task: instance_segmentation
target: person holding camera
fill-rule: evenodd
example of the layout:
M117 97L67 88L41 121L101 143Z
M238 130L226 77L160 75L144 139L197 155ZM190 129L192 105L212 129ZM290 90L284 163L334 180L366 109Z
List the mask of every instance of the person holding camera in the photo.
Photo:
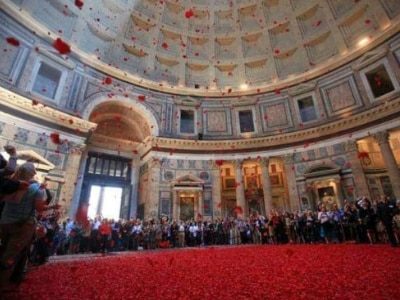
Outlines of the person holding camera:
M48 206L46 203L46 192L44 186L34 180L36 173L35 167L32 163L28 162L18 167L12 179L18 181L28 182L29 186L22 196L17 193L12 194L9 199L5 200L5 204L0 219L0 238L3 244L3 247L0 254L0 291L5 291L10 290L10 280L15 270L20 268L26 260L27 252L35 234L37 221L35 216L45 210L53 208L59 208L56 206Z

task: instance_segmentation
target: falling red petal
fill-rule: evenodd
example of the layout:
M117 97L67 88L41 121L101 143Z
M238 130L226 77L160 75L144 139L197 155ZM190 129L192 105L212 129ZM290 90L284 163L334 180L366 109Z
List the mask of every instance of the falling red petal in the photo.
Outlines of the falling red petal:
M215 162L217 166L222 166L224 162L224 160L216 160Z
M60 138L59 133L51 133L50 135L50 139L53 143L57 145L61 144L61 142Z
M19 40L13 37L7 37L6 39L7 43L15 47L19 47L20 45L20 44Z
M79 9L83 9L82 8L84 4L85 3L81 0L75 0L75 4Z
M188 20L189 19L194 16L194 13L192 9L190 9L185 12L185 16Z
M103 82L105 83L103 84L110 85L112 82L112 78L110 77L106 77Z
M69 45L60 38L58 38L54 41L53 46L60 54L67 54L71 52L71 49Z
M234 212L237 214L242 214L243 212L243 210L241 206L237 206L234 208Z

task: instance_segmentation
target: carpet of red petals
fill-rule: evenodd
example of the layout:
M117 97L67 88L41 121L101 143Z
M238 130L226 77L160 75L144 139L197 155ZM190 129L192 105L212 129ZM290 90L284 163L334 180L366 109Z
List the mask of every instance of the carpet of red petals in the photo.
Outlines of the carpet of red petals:
M400 250L386 245L284 245L274 246L210 247L206 248L133 253L126 255L109 256L77 261L51 263L31 271L16 293L9 299L164 299L354 299L399 299L400 287Z

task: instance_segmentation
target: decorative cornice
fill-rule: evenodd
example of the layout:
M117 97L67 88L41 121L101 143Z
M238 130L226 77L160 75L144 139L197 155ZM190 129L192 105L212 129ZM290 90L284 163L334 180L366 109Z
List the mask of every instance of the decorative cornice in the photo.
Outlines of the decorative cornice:
M366 127L375 125L380 122L394 119L399 117L400 111L400 98L383 103L368 110L351 116L347 116L339 120L312 128L294 132L265 137L235 140L201 140L203 141L166 138L160 137L151 137L145 143L140 152L142 156L152 150L168 152L172 150L176 153L228 153L233 153L245 151L250 152L267 150L297 145L307 145L310 143L337 136L343 134L351 133L355 131Z
M103 135L96 133L91 136L90 143L91 145L99 147L106 148L113 150L125 151L130 152L136 152L136 149L139 144L138 142L131 141L127 140Z
M12 109L42 120L55 124L57 127L60 126L74 131L78 134L79 133L88 133L92 131L96 128L97 124L90 122L72 115L67 114L53 108L46 106L42 104L35 104L29 99L15 93L0 86L0 104L8 107Z

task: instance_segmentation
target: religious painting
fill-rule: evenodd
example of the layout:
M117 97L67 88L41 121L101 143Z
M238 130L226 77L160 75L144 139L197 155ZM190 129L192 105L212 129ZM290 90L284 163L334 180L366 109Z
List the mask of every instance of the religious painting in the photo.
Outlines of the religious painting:
M335 202L336 204L336 199L334 190L332 186L328 186L326 187L318 188L318 193L319 201L326 205L327 208L330 208Z
M281 186L282 184L282 179L281 174L273 174L275 175L270 175L270 181L272 186Z
M235 178L225 178L224 183L224 189L235 189L236 187L236 182Z
M180 220L186 221L192 219L194 219L194 198L192 197L181 197L180 200Z
M258 176L256 175L249 175L251 176L246 176L246 184L247 184L246 188L249 189L256 189L258 188L257 179Z

